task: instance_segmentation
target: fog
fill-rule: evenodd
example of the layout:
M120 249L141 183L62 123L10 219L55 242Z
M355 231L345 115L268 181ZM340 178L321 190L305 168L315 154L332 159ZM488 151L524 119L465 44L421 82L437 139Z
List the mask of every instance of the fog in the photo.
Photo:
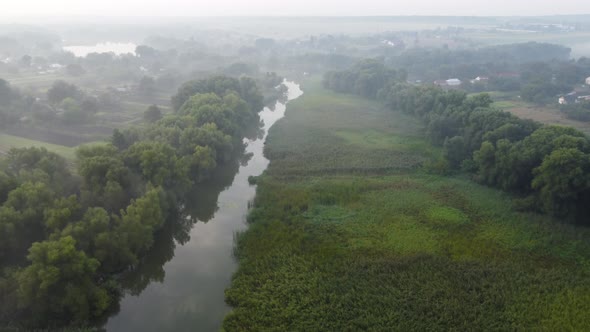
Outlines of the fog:
M590 0L364 0L275 1L257 0L3 0L0 14L0 331L258 331L373 330L377 331L514 330L588 330L590 319Z
M312 1L308 0L287 2L258 0L244 1L221 0L217 1L196 0L152 0L148 1L136 0L123 1L109 0L98 1L58 0L53 1L33 0L24 0L4 4L0 16L6 18L38 16L161 16L245 16L258 15L267 16L271 15L294 16L300 15L333 16L436 15L500 16L513 15L522 16L580 14L590 12L590 2L582 0L574 0L560 1L556 7L556 1L546 0L530 0L522 1L500 0L496 1L478 0L454 0L440 1L418 0L409 2L403 1L372 0L364 1L340 0Z

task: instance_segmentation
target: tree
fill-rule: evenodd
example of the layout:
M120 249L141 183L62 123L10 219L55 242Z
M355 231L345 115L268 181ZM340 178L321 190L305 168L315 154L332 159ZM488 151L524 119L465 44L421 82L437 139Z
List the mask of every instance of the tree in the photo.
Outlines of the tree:
M83 93L74 85L61 80L56 80L53 84L47 93L47 97L50 102L54 104L58 104L68 97L74 99L78 99Z
M64 123L71 125L78 124L82 124L88 121L90 117L90 114L82 110L80 103L76 100L70 97L67 97L61 101L60 106L64 111L63 114L63 119Z
M154 57L158 52L157 50L149 46L145 45L138 45L135 50L135 52L139 57L144 58Z
M144 113L144 120L147 122L152 123L157 121L161 119L162 117L162 113L160 109L157 105L152 105L148 107L148 108Z
M81 218L83 210L77 196L73 195L67 197L63 197L55 200L53 204L44 211L44 221L46 229L51 233L58 234L61 230L74 221Z
M77 77L86 74L86 70L79 64L68 64L65 69L65 71L68 75Z
M450 139L446 139L443 148L443 152L445 159L449 162L449 166L455 169L460 167L462 161L466 158L464 137L460 136L456 136Z
M535 177L532 183L532 187L539 191L542 206L544 211L550 214L560 217L577 217L587 223L588 221L586 211L589 202L581 202L581 199L590 197L588 195L590 188L590 155L582 152L574 148L561 148L554 151L544 159L540 167L535 169Z
M222 76L215 76L207 79L187 82L179 88L177 94L172 97L172 103L174 110L178 111L191 97L197 94L202 94L213 93L220 97L224 96L231 93L237 93L248 105L251 112L259 112L264 107L263 97L258 89L256 83L253 79L245 77L238 79Z
M46 183L39 183L25 182L9 193L6 201L2 207L5 219L2 221L4 230L10 233L13 241L17 244L13 249L15 255L23 254L25 250L29 247L31 243L42 240L44 236L45 225L44 222L44 212L46 208L50 207L54 199L54 194Z
M116 225L115 234L121 236L122 241L126 244L128 252L137 256L147 251L153 245L153 233L159 229L165 221L167 209L162 189L158 188L152 188L142 197L132 202L122 214L121 217L116 219Z
M188 169L182 165L174 149L169 145L165 143L159 142L142 141L134 144L128 148L124 155L125 164L135 171L142 175L143 179L152 184L158 186L162 186L168 189L172 189L177 187L186 185L189 180L187 176Z
M17 185L17 180L13 177L9 176L3 171L0 170L0 204L3 204L7 198L9 192L16 188L18 184Z
M125 206L129 199L135 195L136 191L134 182L134 178L129 170L118 155L115 147L108 145L106 146L82 147L77 151L78 161L78 172L83 179L82 188L82 199L87 205L103 207L109 211L117 211Z
M101 315L109 306L111 299L107 291L97 286L93 278L100 264L98 260L89 257L83 252L76 249L76 241L70 236L65 236L56 241L46 241L33 244L27 257L31 264L26 268L17 274L19 307L28 309L36 322L64 322L73 321L79 323L85 323L90 319Z
M139 82L138 89L140 93L144 95L148 95L148 96L154 93L156 89L156 84L154 78L149 76L143 76Z
M20 60L20 64L24 67L30 67L32 63L32 57L29 55L23 55Z
M99 102L97 98L88 96L83 98L80 104L80 109L84 112L90 114L94 114L98 112L100 105L99 107Z

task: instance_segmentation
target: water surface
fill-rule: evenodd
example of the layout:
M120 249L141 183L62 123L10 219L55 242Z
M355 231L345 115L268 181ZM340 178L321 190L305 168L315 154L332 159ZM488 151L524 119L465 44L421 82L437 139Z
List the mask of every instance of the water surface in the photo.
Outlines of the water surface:
M232 163L219 168L211 180L197 187L192 195L195 205L188 208L189 215L183 222L177 223L164 230L164 234L156 244L147 260L153 260L140 267L141 271L133 279L128 281L129 294L121 301L119 313L110 318L106 326L107 331L219 331L223 317L232 309L224 303L224 290L230 285L231 277L237 268L237 263L232 255L234 244L234 234L246 228L245 218L248 211L248 202L252 200L255 194L255 187L248 184L247 177L260 175L270 163L263 155L263 146L269 129L276 121L284 116L286 104L278 102L274 110L266 108L259 114L264 123L263 132L257 139L247 139L246 158L242 158L240 162ZM287 100L298 98L302 93L298 85L292 82L284 82L288 89Z
M81 45L65 46L62 48L66 51L72 52L75 56L80 57L84 57L91 53L113 53L117 55L128 54L135 54L135 50L137 45L133 43L123 43L106 42L102 43L99 43L95 45Z

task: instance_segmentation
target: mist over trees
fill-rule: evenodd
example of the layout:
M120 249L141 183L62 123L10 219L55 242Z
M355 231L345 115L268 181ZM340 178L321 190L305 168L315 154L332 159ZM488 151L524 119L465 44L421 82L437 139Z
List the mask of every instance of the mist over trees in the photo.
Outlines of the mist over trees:
M135 267L153 244L155 235L170 219L180 207L188 189L206 178L217 165L228 161L232 152L240 147L248 126L257 126L262 97L253 81L218 77L192 83L194 87L223 87L216 90L195 90L175 113L162 118L157 107L151 107L145 115L152 124L145 128L115 131L110 144L80 148L77 152L76 173L72 172L63 158L42 148L12 149L2 160L0 171L0 261L4 268L0 284L0 292L3 296L0 314L4 317L11 317L29 327L41 326L82 325L100 318L118 301L122 289L116 275ZM77 88L59 81L50 89L51 100L56 103L72 102L81 95ZM181 89L175 100L188 96L186 89ZM3 99L10 99L8 92L4 87ZM240 93L247 97L248 101L241 98Z
M371 98L379 98L393 110L411 114L423 120L427 128L426 135L432 144L443 146L444 163L433 168L438 172L462 169L473 174L474 180L512 192L522 197L517 203L519 208L532 210L552 215L574 223L587 224L590 193L590 179L587 174L590 151L590 142L586 136L573 128L543 125L534 121L521 119L509 113L492 108L492 99L486 93L468 97L464 91L452 90L446 91L436 86L414 86L406 83L404 77L376 65L375 71L362 73L363 62L348 71L336 73L326 73L323 85L336 91L352 93ZM362 76L374 78L369 90L363 90ZM346 87L337 85L344 76L349 83Z

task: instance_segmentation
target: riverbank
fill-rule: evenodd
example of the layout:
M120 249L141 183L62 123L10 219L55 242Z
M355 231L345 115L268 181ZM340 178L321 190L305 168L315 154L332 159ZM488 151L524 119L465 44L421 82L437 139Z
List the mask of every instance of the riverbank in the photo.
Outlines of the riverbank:
M252 226L237 237L236 255L239 260L239 268L225 298L235 309L224 320L225 330L442 330L511 330L515 329L582 330L590 324L590 231L554 223L546 217L511 210L511 197L463 178L428 174L422 165L437 159L441 152L424 141L419 121L399 113L386 110L377 103L324 90L317 81L308 81L303 86L306 95L289 105L286 116L271 129L265 152L271 163L264 176L259 178L255 206L248 216Z
M121 302L120 311L109 320L105 327L107 331L219 331L223 317L231 310L224 302L223 293L230 283L230 279L237 267L232 255L234 234L247 228L245 221L248 209L248 203L254 196L256 187L248 185L248 177L260 175L266 168L269 162L263 155L264 142L269 128L284 115L286 100L277 103L273 110L266 108L258 114L264 124L258 137L245 140L246 147L243 155L216 170L208 180L196 186L189 195L188 204L185 208L186 219L178 221L179 230L169 230L158 239L152 251L129 281L130 290ZM286 101L300 96L299 86L295 82L284 81L287 90Z

